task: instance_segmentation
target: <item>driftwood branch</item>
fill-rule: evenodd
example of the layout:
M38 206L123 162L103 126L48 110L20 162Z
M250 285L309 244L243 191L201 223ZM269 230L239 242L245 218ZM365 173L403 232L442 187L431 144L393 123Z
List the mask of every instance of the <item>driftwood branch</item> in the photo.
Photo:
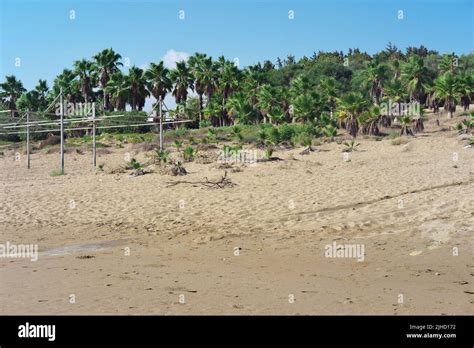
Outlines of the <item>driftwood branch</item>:
M227 171L225 171L224 175L220 179L216 181L212 181L205 177L205 181L194 181L196 182L188 181L184 181L182 180L168 183L167 187L175 186L179 184L201 185L208 188L219 188L232 187L236 185L228 176L227 178Z

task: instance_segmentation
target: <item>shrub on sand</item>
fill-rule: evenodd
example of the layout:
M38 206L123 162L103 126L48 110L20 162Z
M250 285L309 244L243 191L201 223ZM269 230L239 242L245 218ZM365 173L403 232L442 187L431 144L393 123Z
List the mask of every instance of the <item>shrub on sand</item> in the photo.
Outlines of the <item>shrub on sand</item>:
M196 150L195 150L190 146L189 146L185 148L183 152L183 157L186 162L192 162L196 154Z

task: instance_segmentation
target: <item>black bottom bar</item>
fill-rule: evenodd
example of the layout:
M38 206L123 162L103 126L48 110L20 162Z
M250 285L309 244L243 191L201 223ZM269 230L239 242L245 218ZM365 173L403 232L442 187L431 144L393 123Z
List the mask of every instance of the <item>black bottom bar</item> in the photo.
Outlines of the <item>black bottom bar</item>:
M294 346L295 344L355 346L369 344L428 346L443 345L473 347L473 316L242 316L79 316L0 316L0 348L31 345L37 346L74 344L101 345L124 345L134 346L150 344L168 345L229 344L282 344Z

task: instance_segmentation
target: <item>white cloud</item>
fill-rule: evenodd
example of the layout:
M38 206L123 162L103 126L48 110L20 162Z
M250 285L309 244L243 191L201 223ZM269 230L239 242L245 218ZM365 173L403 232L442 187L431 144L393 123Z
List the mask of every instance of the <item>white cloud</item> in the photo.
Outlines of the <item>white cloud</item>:
M164 66L169 69L172 69L176 67L176 62L185 61L189 58L190 54L185 52L180 52L173 49L169 49L163 57L162 59L164 63Z

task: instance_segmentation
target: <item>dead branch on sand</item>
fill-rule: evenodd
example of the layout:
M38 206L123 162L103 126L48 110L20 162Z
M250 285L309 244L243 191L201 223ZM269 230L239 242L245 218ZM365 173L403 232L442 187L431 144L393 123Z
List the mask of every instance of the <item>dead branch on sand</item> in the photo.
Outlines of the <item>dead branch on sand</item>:
M219 188L221 189L227 187L232 187L236 185L228 176L227 178L227 171L225 171L224 176L222 176L219 180L215 181L210 180L206 177L204 177L205 181L198 181L194 182L190 181L184 181L180 180L180 181L171 182L167 183L167 187L175 186L179 184L201 185L208 188Z

